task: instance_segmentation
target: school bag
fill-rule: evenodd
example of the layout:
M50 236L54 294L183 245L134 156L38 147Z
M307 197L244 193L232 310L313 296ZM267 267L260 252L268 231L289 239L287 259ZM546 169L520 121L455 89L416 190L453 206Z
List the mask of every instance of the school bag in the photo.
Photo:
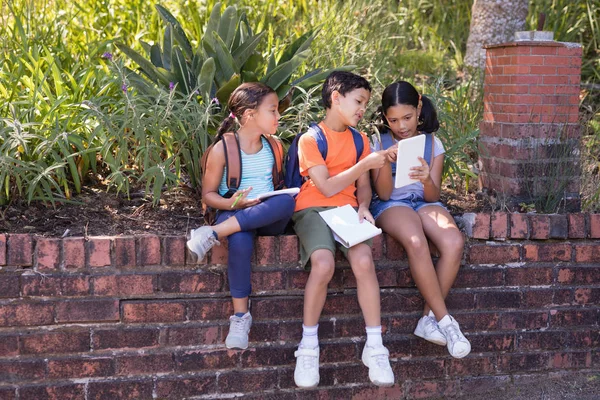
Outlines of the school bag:
M237 135L231 131L223 134L221 138L210 145L204 153L201 160L202 172L205 173L208 156L215 144L220 140L223 142L224 152L226 160L226 182L228 190L223 196L225 198L231 198L239 188L242 176L242 171L241 152ZM284 179L283 172L283 147L280 141L271 135L263 135L269 146L274 157L274 162L272 172L273 185L275 190L282 188ZM203 198L202 203L203 213L206 225L210 225L214 224L216 217L216 210L211 207L207 206Z
M317 123L311 123L307 132L300 133L294 138L288 150L285 166L285 176L284 183L287 188L301 187L302 184L309 178L301 176L299 167L298 148L298 141L303 134L308 134L314 138L317 144L319 151L325 161L327 156L328 148L327 141L324 133ZM361 133L352 127L349 128L352 134L356 151L356 163L358 163L363 152L364 148L364 144Z
M423 157L431 168L434 157L434 133L423 133L426 137L425 147ZM390 147L394 144L394 140L390 132L386 131L380 135L381 141L382 150L386 149ZM395 176L396 170L396 163L391 163L392 171L392 176Z

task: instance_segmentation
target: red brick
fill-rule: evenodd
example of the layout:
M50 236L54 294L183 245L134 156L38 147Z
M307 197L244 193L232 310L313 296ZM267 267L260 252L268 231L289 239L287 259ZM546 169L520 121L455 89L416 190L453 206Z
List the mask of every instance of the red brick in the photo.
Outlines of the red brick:
M0 357L10 356L14 356L18 354L18 336L2 335L4 336L0 336Z
M203 299L201 300L190 300L187 302L188 306L188 317L190 321L199 321L221 320L233 314L233 307L230 299L209 300ZM255 319L259 319L256 313L255 302L253 302L253 311L252 313ZM287 303L287 300L283 303Z
M155 374L157 373L172 372L174 369L174 365L173 356L170 354L152 354L142 355L138 354L131 356L116 357L116 375L122 375Z
M490 375L494 375L495 365L495 357L468 357L470 358L458 359L450 359L448 363L448 375L453 376L467 376ZM414 377L423 379L418 376Z
M122 321L125 322L137 323L144 322L176 322L185 320L185 303L173 301L154 301L132 302L124 301L122 308Z
M253 271L251 276L251 280L252 288L254 292L283 290L281 289L285 288L286 277L283 271L262 271Z
M262 299L258 299L253 302L253 315L255 315L257 319L268 318L301 318L303 306L303 299L299 298L289 298L284 301L276 298L266 298ZM328 302L332 299L328 297Z
M448 309L457 310L464 310L466 309L471 310L475 308L475 298L474 293L465 292L451 291L446 299L446 304ZM411 303L418 305L418 308L422 310L423 306L422 304L416 303L414 301Z
M514 213L510 215L510 237L513 239L527 239L529 235L527 216L524 214Z
M600 214L591 214L589 215L590 225L590 238L596 238L594 239L600 238Z
M122 400L130 400L153 399L153 383L151 380L145 381L141 381L119 381L97 382L90 382L88 385L88 396L86 400L113 400L117 399Z
M24 335L20 338L21 342L21 354L27 354L63 353L82 352L86 352L90 350L90 335L89 330L66 330L62 331L54 331L50 332Z
M84 238L65 238L62 240L63 246L64 267L68 269L71 268L85 268L85 242Z
M16 388L14 387L0 387L0 400L15 400L17 399L16 394Z
M279 252L278 245L278 238L271 236L259 236L256 238L255 249L256 261L256 265L274 265L278 263L278 259L277 256Z
M158 287L160 291L167 293L195 293L218 292L222 290L223 284L222 275L218 275L210 272L200 273L182 273L175 272L160 274L158 278Z
M507 245L489 244L475 244L470 247L468 254L469 262L473 264L498 264L516 262L520 260L520 246L505 244Z
M576 262L581 263L595 263L600 262L600 244L575 244L575 258Z
M600 282L600 267L585 267L581 268L563 268L558 271L558 283L566 284L587 285L593 285L598 282Z
M154 275L146 274L136 274L134 275L114 275L96 276L92 277L94 288L94 294L101 296L132 296L154 294Z
M87 296L90 292L90 277L86 275L80 276L63 276L61 279L61 291L63 296Z
M472 238L477 239L488 239L490 234L490 221L491 219L490 214L484 213L475 213L472 229Z
M397 277L397 281L396 286L400 287L401 288L412 288L416 287L416 285L412 277L412 275L410 270L407 266L407 268L403 268L398 270Z
M551 350L558 350L567 346L567 340L565 332L547 331L543 332L539 331L537 332L522 332L517 335L518 339L518 349L522 351Z
M89 257L89 267L103 267L111 265L111 239L109 238L94 237L89 239L88 245Z
M511 385L511 377L505 375L503 376L485 376L461 378L460 383L461 389L463 393L467 393L472 396L478 394L487 395L491 393L502 393L503 389Z
M33 240L30 234L12 234L8 237L7 246L7 264L11 266L32 266L33 262Z
M280 253L279 255L281 264L293 263L297 263L299 260L299 247L298 240L297 236L293 235L284 235L279 237L279 249Z
M136 266L136 256L135 237L117 237L114 239L114 243L115 261L116 267L132 267Z
M570 244L551 243L553 244L528 244L524 245L524 260L529 261L539 262L570 261L572 252Z
M19 279L19 275L6 274L4 273L0 275L0 298L18 298L20 291Z
M513 333L509 334L493 333L486 333L488 334L473 335L469 335L468 338L471 343L472 349L472 353L475 354L479 352L492 352L496 353L509 351L513 351L515 347L515 336Z
M234 368L238 365L240 356L239 352L230 351L226 349L204 349L202 350L187 351L176 355L176 367L177 371L200 371L205 370Z
M579 214L569 214L568 216L569 238L586 238L585 214L577 213Z
M515 308L519 308L521 303L521 296L520 292L512 291L503 291L489 291L476 294L477 309L502 309L506 308L510 309Z
M94 350L111 349L119 349L155 347L159 346L159 332L158 328L108 329L99 329L93 329L92 336L92 344Z
M85 394L85 384L67 384L63 385L57 385L29 386L19 387L19 399L44 400L82 400L86 399Z
M48 378L78 378L91 377L110 376L114 374L113 358L79 358L75 359L64 359L48 360Z
M210 254L210 263L214 265L226 265L228 260L228 241L229 240L225 239L220 240L221 246L215 246L211 249Z
M550 219L548 215L531 215L529 216L531 223L531 239L548 239L550 236Z
M0 265L6 265L6 247L7 239L5 234L0 234Z
M508 214L504 212L497 212L492 214L491 219L491 226L492 238L497 239L503 239L507 238L508 234Z
M237 371L223 373L219 376L218 387L219 392L223 393L236 392L255 392L275 389L278 385L278 378L277 371L266 371L253 372Z
M36 268L39 270L58 270L60 265L60 251L61 239L36 238Z
M153 265L160 265L161 261L161 252L160 239L157 235L139 236L138 243L139 253L140 257L139 261L142 266Z
M211 394L216 392L216 377L212 376L191 376L193 377L164 379L158 378L156 385L156 390L158 398L181 399L196 396Z
M566 215L550 215L550 238L555 239L566 239L569 233L568 224Z
M352 400L363 400L386 399L404 399L404 389L399 383L391 387L374 387L370 386L364 387L359 387L355 388L352 396ZM341 396L339 397L334 397L339 399L350 398L349 396Z
M530 312L518 311L516 312L505 312L501 314L499 325L499 329L506 330L536 330L548 328L548 312ZM529 305L524 302L523 306L526 307Z
M36 274L34 275L28 275L22 274L21 279L22 293L23 297L36 296L51 296L56 297L60 296L62 292L61 288L62 280L60 276L41 276Z
M509 286L524 286L551 285L553 282L553 268L541 268L517 267L515 268L508 268L506 271L506 284Z
M500 329L499 328L500 313L494 312L485 312L487 313L478 312L476 313L468 313L454 314L460 324L461 329L466 332L475 331L487 331ZM414 325L416 325L416 321L415 319ZM504 316L506 313L502 313Z
M558 369L583 368L587 368L591 367L592 361L592 357L591 352L560 352L551 354L550 359L550 368Z
M54 303L36 302L37 303L28 302L19 302L4 305L0 305L0 326L29 326L48 325L54 323Z
M303 290L305 286L309 276L309 272L302 269L290 269L287 273L288 280L287 285L288 290Z
M458 393L459 389L459 385L457 381L451 381L425 381L412 383L409 390L409 398L414 399L437 397L442 398L446 398Z
M551 317L550 325L553 327L560 327L569 328L579 326L593 326L597 324L598 318L598 310L594 309L583 309L571 310L559 309L559 310L550 310L550 319Z
M584 305L589 304L593 304L593 292L591 288L579 288L574 291L574 299L577 304Z
M452 287L457 287L470 288L479 287L502 286L504 282L504 273L502 269L498 268L479 268L481 269L467 268L464 267L459 270L456 280Z
M351 295L343 294L345 295L338 295L328 296L327 300L323 309L323 315L353 314L360 312L357 296ZM382 305L382 311L386 312L389 308L385 305L390 302L388 294L384 294L381 301ZM293 316L298 315L297 310L293 310ZM394 295L394 297L398 298Z
M0 361L0 382L20 382L26 380L34 380L44 378L45 374L45 362L41 360L27 361L7 360L9 361Z
M56 307L56 319L58 323L69 322L96 322L119 321L119 300L107 299L109 300L76 300L59 302Z
M221 334L221 330L219 326L187 326L185 327L169 327L164 334L164 344L169 346L210 345L217 344L220 342ZM250 333L250 339L252 340L255 333L257 333L257 329L252 329ZM269 337L269 340L275 340L277 336ZM260 326L263 331L262 325L258 324L253 324L256 326ZM278 325L274 327L278 330L279 326Z
M440 359L436 360L415 360L405 361L398 363L394 363L396 378L397 381L401 382L410 379L414 380L431 379L444 375L444 361Z
M389 235L386 234L385 236L386 258L389 260L406 260L407 258L406 253L403 247L394 239Z

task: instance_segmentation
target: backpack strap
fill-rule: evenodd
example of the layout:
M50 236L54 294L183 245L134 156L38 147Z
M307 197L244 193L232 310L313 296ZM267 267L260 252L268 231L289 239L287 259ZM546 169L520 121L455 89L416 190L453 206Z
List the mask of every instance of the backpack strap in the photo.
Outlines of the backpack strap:
M429 134L425 133L426 139L424 153L423 157L428 163L430 167L432 166L434 158L434 134L432 133Z
M241 153L238 139L236 134L232 132L228 132L222 135L226 165L227 169L226 174L226 182L228 189L227 193L222 196L229 199L238 189L241 182L242 172Z
M359 131L354 128L349 126L349 128L351 132L352 133L356 151L356 163L358 163L362 154L364 150L364 142L362 138L362 136Z
M315 139L320 153L321 153L323 160L326 160L328 149L327 140L325 134L321 128L318 124L313 122L309 126L309 131Z
M394 145L394 139L392 138L392 134L388 131L386 131L380 135L381 139L381 150L385 150L389 148ZM392 175L395 176L396 170L396 163L391 163Z
M271 149L271 151L274 157L274 163L272 172L273 184L275 190L282 188L284 184L283 163L283 147L280 141L275 136L271 135L263 135L267 141Z

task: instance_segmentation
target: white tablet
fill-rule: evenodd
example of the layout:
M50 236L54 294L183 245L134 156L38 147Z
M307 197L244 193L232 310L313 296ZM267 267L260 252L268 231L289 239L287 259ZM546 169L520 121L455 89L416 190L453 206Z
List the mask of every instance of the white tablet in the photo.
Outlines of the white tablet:
M419 181L420 180L409 178L410 167L421 166L421 163L417 157L423 157L425 148L426 138L424 134L420 134L416 136L399 141L398 146L396 170L395 183L395 188L406 186Z

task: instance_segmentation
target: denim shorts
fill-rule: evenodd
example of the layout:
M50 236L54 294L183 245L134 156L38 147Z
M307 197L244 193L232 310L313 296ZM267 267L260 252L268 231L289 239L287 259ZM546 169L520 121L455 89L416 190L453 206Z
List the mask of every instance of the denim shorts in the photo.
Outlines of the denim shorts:
M376 197L372 201L370 205L370 211L374 219L376 219L386 210L390 208L398 206L411 208L415 211L417 211L424 207L429 206L439 206L446 209L444 205L440 202L427 202L422 198L416 194L412 193L409 197L399 200L393 200L383 201Z

